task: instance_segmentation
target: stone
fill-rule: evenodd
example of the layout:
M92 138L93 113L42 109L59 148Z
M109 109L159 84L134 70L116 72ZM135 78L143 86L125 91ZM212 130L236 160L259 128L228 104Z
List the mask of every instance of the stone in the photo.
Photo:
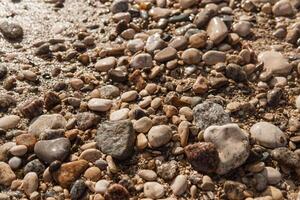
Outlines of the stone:
M8 109L9 108L14 105L16 104L16 100L13 96L6 94L1 94L0 97L0 111L7 111Z
M95 69L100 72L106 72L115 67L117 63L117 59L114 57L108 57L104 58L98 61L97 62L95 65Z
M273 186L268 186L266 190L264 191L262 195L267 196L271 196L272 198L272 200L283 200L284 198L282 192L277 188Z
M287 145L287 139L285 135L279 128L272 124L268 122L257 122L259 123L255 123L250 129L251 137L260 145L264 146L264 147L273 149L278 147L282 147Z
M131 122L127 120L121 120L119 121L107 121L102 123L98 129L96 138L94 139L97 143L98 148L104 153L110 155L114 158L122 160L126 159L132 155L135 142L136 138L136 135L134 131L133 126Z
M178 175L174 180L170 187L171 187L171 188L173 192L173 194L177 195L178 196L182 195L187 189L188 184L187 177L186 175Z
M272 51L266 51L264 52L259 53L258 57L258 61L263 63L265 71L266 71L273 74L274 75L280 75L285 76L289 74L292 68L287 59L286 60L280 52Z
M146 169L141 169L143 170L139 170L137 174L143 179L147 181L155 181L157 179L157 175L155 171Z
M300 166L300 158L298 154L292 151L285 147L279 147L271 151L271 155L272 159L276 161L281 165L283 165L292 168L299 168Z
M43 174L44 170L45 172L45 166L37 159L35 159L31 161L26 164L24 168L24 173L26 174L30 172L34 172L38 174L38 175Z
M11 155L15 156L19 156L20 157L26 154L28 150L27 146L23 145L15 145L17 146L13 146L12 149L11 147L9 151Z
M22 115L27 118L32 119L39 116L43 114L43 109L44 103L42 99L36 98L34 96L34 98L27 100L19 105L18 107Z
M76 116L76 122L78 129L82 130L84 131L93 127L97 126L97 125L100 121L100 117L97 115L93 113L89 112L84 112L82 113L78 113Z
M115 111L110 114L110 118L109 116L110 121L115 121L124 120L128 118L128 114L130 110L127 108L122 108L122 109Z
M263 171L260 173L265 176L268 182L268 184L275 185L279 183L282 179L282 176L280 172L276 169L272 167L265 167Z
M197 0L179 0L179 3L182 9L186 9L191 7L197 3Z
M112 99L118 97L120 95L120 91L119 88L113 85L105 85L107 86L102 86L102 87L98 89L100 94L99 94L101 98L108 99Z
M107 190L110 183L110 182L104 179L102 180L98 180L100 181L96 182L95 187L95 192L97 193L104 194Z
M7 67L5 65L1 64L0 65L0 81L2 79L7 75L8 71Z
M61 104L61 99L60 99L58 94L55 93L50 91L51 92L47 92L44 97L44 101L45 107L47 110L50 110L56 106L60 104Z
M220 126L213 125L204 130L204 138L205 142L210 142L215 145L219 155L220 161L218 167L216 171L217 174L226 174L231 170L236 168L242 165L247 159L249 155L250 150L250 146L249 142L248 137L244 131L236 124L228 124Z
M144 49L145 45L144 41L141 39L132 39L134 40L130 40L128 41L126 46L128 50L132 52L133 53L135 53ZM152 56L151 59L152 61Z
M112 106L112 102L113 104L112 100L97 98L93 98L88 101L88 105L89 109L93 111L104 112L109 111Z
M297 97L295 103L296 108L300 111L300 95L298 96Z
M4 21L0 23L0 31L4 36L5 37L12 40L22 39L23 37L23 29L19 24L12 22Z
M0 185L6 186L10 186L12 182L12 181L16 179L16 175L15 174L7 163L3 162L0 162Z
M148 117L143 117L137 120L133 123L133 127L136 132L143 133L147 133L150 129L151 128L153 123L152 124L152 120Z
M89 168L85 171L85 172L83 176L88 180L90 180L94 182L98 181L101 177L101 170L97 167L91 167Z
M83 88L84 84L83 80L82 80L78 78L73 78L71 79L70 79L69 83L74 90L81 90L79 89Z
M166 125L156 125L158 126L153 126L149 131L147 137L148 135L148 140L151 147L155 148L160 147L168 143L171 139L172 135L172 131L170 127Z
M141 133L137 135L136 146L139 150L141 150L145 149L148 145L148 141L146 136L144 135L146 134Z
M167 47L163 49L162 50L155 54L154 59L159 62L166 62L176 58L177 56L177 50L175 48L171 47Z
M6 130L15 128L19 123L21 119L19 116L15 115L7 115L5 116L0 118L0 128Z
M52 176L56 181L61 186L64 188L68 188L72 183L76 181L79 177L88 167L88 161L82 160L76 160L78 161L74 161L62 164L60 168L56 171L52 172Z
M129 8L128 1L126 0L114 0L112 4L111 3L111 8L110 8L112 13L114 14L122 12L127 12L127 11Z
M49 164L54 161L57 160L61 161L65 160L68 155L69 155L71 147L71 143L70 143L69 139L65 138L57 138L59 139L47 140L43 140L39 141L35 144L34 151L38 158L44 162Z
M227 198L230 200L241 200L245 199L244 193L243 193L246 188L246 186L245 185L238 182L232 181L226 181L224 184L223 188Z
M151 68L153 65L152 60L152 56L150 54L146 53L141 53L136 55L132 58L132 59L130 63L130 66L137 69L142 69Z
M184 36L177 36L173 38L168 45L170 47L172 47L176 49L177 50L183 50L187 47L188 43L188 41L186 37Z
M214 44L218 44L220 43L227 37L228 33L228 29L224 22L218 17L213 17L209 22L207 28L207 33L210 39L211 40L212 40Z
M158 166L156 171L157 173L162 179L167 180L171 180L175 178L175 177L178 173L178 169L177 162L173 160L162 164Z
M190 36L189 39L190 46L193 48L202 48L206 46L207 36L206 32L205 31L201 31L197 33Z
M194 48L190 48L186 50L182 53L181 57L184 62L185 63L190 65L195 64L199 64L202 58L202 54L201 53L198 49Z
M234 81L239 82L245 82L247 79L247 75L246 73L241 66L238 65L233 63L231 63L226 66L226 73L225 71L226 77L227 77L234 80Z
M210 177L206 175L204 175L202 179L201 189L205 191L213 191L215 189L215 185Z
M15 170L19 168L22 164L22 159L18 157L13 157L9 159L8 163L12 170Z
M119 184L112 184L107 190L104 196L105 200L129 200L130 196L130 195L126 188Z
M121 100L125 102L130 102L136 100L138 97L138 92L134 90L129 91L125 92L121 95Z
M18 135L16 138L16 144L19 145L25 145L30 151L33 150L34 146L37 141L34 135L30 134L20 134L22 135Z
M292 4L291 5L290 1L286 0L281 0L277 2L273 5L272 11L275 16L290 16L294 14L294 12Z
M87 187L84 181L80 179L76 181L75 182L72 186L70 191L70 195L71 199L72 199L76 200L81 198L84 194L87 188Z
M251 23L247 21L239 21L239 22L233 25L233 31L239 35L239 36L243 37L247 37L251 32Z
M32 122L30 126L29 125L28 133L35 135L37 137L39 137L41 133L51 129L65 129L67 123L65 119L62 115L58 114L45 114L47 115L42 115Z
M35 191L37 191L39 182L38 175L34 172L31 172L27 173L24 177L22 187L24 191L27 195L29 195Z
M283 96L283 92L281 88L275 88L273 89L268 91L267 94L267 102L269 106L273 106L273 107L277 106L280 102Z
M199 143L191 144L185 147L184 149L187 159L191 164L195 170L196 170L203 173L210 173L215 172L218 166L219 160L218 152L215 145L213 143L201 142Z
M147 198L156 199L158 199L164 196L165 192L165 191L164 187L160 184L156 182L146 182L144 185L144 193Z
M99 150L95 149L88 149L84 150L80 155L79 158L82 159L86 160L93 163L95 162L102 157L102 153Z
M165 8L153 7L155 8L150 9L149 14L154 20L157 20L161 18L165 18L169 17L171 13L171 9Z
M165 41L161 39L160 34L156 33L157 34L154 34L148 37L145 48L148 53L152 53L156 50L158 50L166 47L168 45L164 42Z
M210 9L204 9L200 11L195 17L193 22L199 29L203 29L208 23L214 14Z
M231 120L229 114L225 112L222 106L216 103L210 102L211 101L206 101L202 103L197 105L193 108L194 124L203 130L212 125L221 125L226 124L231 122Z
M222 62L222 63L226 61L226 54L224 52L213 50L209 50L211 51L207 51L205 54L204 53L202 58L205 63L209 65L214 65L218 63Z

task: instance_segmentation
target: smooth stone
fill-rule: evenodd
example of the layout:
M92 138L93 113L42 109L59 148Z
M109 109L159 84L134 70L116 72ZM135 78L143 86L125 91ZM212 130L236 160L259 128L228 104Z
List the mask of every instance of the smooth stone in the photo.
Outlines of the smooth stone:
M96 161L102 157L102 155L101 151L100 151L97 149L88 149L84 150L80 155L79 158L82 159L86 160L92 163L96 162Z
M184 63L189 64L199 64L202 58L202 54L201 53L198 49L194 48L190 48L188 49L183 52L181 57L184 62Z
M151 119L148 117L143 117L137 120L133 123L133 127L135 130L136 131L140 133L147 133L149 131L153 124Z
M4 21L0 23L0 31L4 36L5 37L12 40L21 39L22 39L24 32L23 34L23 29L19 24L12 22L11 22Z
M210 39L211 40L212 40L214 44L218 44L220 43L227 37L228 33L228 29L224 22L218 17L213 17L208 24L207 29L207 33Z
M0 119L0 128L6 130L15 128L19 123L21 119L19 116L15 115L8 115L6 116L5 116L1 118Z
M26 154L28 150L27 146L23 145L17 145L13 147L9 150L10 154L12 154L14 156L22 156Z
M45 167L42 162L38 160L40 159L35 159L31 161L26 164L24 168L24 173L26 174L30 172L34 172L38 174L38 175L42 174L45 170Z
M88 101L88 106L90 110L95 111L103 112L108 111L112 106L112 102L113 104L112 100L106 99L97 98L93 98Z
M280 147L271 151L271 155L272 159L276 161L281 165L286 166L290 168L299 168L300 166L300 158L298 154L290 150L286 147Z
M155 181L157 179L157 175L155 171L147 169L141 169L143 170L139 170L137 174L143 179L147 181Z
M273 74L274 75L281 75L285 76L289 74L292 68L292 65L290 65L287 59L283 57L283 56L280 52L272 51L267 51L259 53L258 57L258 61L263 63L264 65L264 69L268 72Z
M262 193L262 195L267 196L271 196L272 198L272 200L283 200L284 198L282 192L277 188L273 186L268 186L266 190Z
M122 120L118 121L107 121L102 123L98 129L97 134L95 140L97 143L98 148L104 153L110 155L114 158L122 160L126 159L132 155L135 142L136 138L136 135L134 131L132 123L128 120Z
M75 182L72 186L70 191L70 195L72 200L74 199L75 200L80 199L84 194L87 188L86 184L85 183L83 180L80 179L76 181Z
M96 126L100 121L100 117L97 115L93 113L89 112L84 112L82 113L78 113L76 116L76 122L77 128L84 131L91 128Z
M233 25L233 31L239 35L239 36L244 37L248 36L251 32L251 23L247 21L239 21L239 22Z
M19 168L22 164L22 159L18 157L13 157L9 159L8 163L11 168L11 169L15 170Z
M38 158L44 162L49 164L54 161L57 160L61 161L65 160L68 155L69 155L71 147L71 143L70 143L69 139L65 138L57 138L59 139L47 140L43 140L39 141L35 144L34 151Z
M65 119L62 115L58 114L51 114L47 115L42 115L38 117L35 121L34 120L30 126L29 125L28 133L35 135L37 137L39 137L41 133L45 132L46 130L55 129L65 129L67 123Z
M112 99L118 97L120 94L120 89L117 87L113 85L105 85L98 89L100 97L106 99Z
M0 146L0 161L7 161L9 153L9 151L12 147L16 145L16 143L12 142L9 142L5 143L1 145Z
M300 112L300 95L296 97L296 101L295 102L296 107Z
M105 58L104 58L98 61L97 62L95 65L95 69L98 71L102 72L106 72L115 67L117 63L117 59L114 57L107 57Z
M249 142L248 137L244 131L236 124L225 124L227 125L217 126L213 125L204 130L204 141L213 143L216 147L219 154L220 161L218 167L216 171L217 174L226 174L231 170L236 168L242 165L247 159L249 155L250 150L250 146Z
M113 3L112 3L110 8L112 13L114 14L122 12L127 12L127 11L129 8L128 1L126 0L114 0Z
M163 185L160 184L156 182L146 182L144 185L144 193L146 197L154 199L158 199L164 196L165 192L165 190L163 186Z
M135 53L144 49L145 45L144 41L143 40L138 38L139 39L128 40L130 41L128 41L126 46L128 50L134 53Z
M182 195L187 189L188 184L187 177L186 175L178 175L170 186L173 192L173 194L177 195L178 196Z
M95 187L95 192L97 193L104 194L107 190L110 183L109 181L105 180L98 180L100 181L96 182Z
M196 1L198 0L179 0L179 3L182 9L186 9L191 7L198 2Z
M171 47L167 47L163 49L162 50L155 54L154 59L159 62L166 62L176 58L177 56L177 50L175 48Z
M211 51L207 51L205 54L204 53L202 58L205 63L209 65L214 65L218 63L222 62L222 63L226 61L226 55L225 53L220 51L210 50Z
M139 69L151 68L153 65L152 60L152 56L150 54L146 53L141 53L136 55L132 58L132 59L130 63L130 66L134 68Z
M160 147L168 143L171 139L172 135L172 131L170 127L166 125L156 125L158 126L153 126L149 131L147 136L148 138L149 143L153 148Z
M207 38L207 33L205 31L201 31L197 33L190 36L189 39L190 46L193 48L202 48L206 46Z
M265 167L263 171L260 173L266 177L269 184L274 185L278 184L282 179L282 176L280 172L276 169L272 167Z
M33 150L34 146L37 141L34 135L28 134L20 134L22 135L18 135L16 138L16 144L19 145L25 145L29 150Z
M35 191L37 191L39 183L38 175L34 172L31 172L27 173L24 177L22 187L24 191L27 195L29 195Z
M111 113L109 119L110 117L110 121L116 121L123 120L128 118L128 114L130 110L128 108L125 108L118 110Z
M104 196L104 199L109 200L113 200L117 199L124 200L129 200L130 195L127 189L123 186L119 184L114 184L110 185L106 192Z
M16 179L16 175L15 174L12 170L10 166L8 164L4 162L0 162L0 185L6 186L10 186L12 182L12 181Z
M138 92L134 90L132 90L130 91L124 92L121 96L121 100L125 102L129 102L134 101L136 100L138 96Z
M293 6L292 5L289 0L281 0L277 2L276 2L272 9L273 14L276 16L290 16L294 14Z
M150 9L149 14L154 20L157 20L161 18L165 18L169 17L171 13L171 9L165 8L153 7L155 8Z
M148 37L145 48L147 52L152 53L156 50L162 49L166 47L167 45L164 41L163 39L162 41L160 34L156 33Z
M187 47L188 43L188 41L186 37L184 36L177 36L171 40L168 46L171 47L175 48L177 50L183 50Z
M260 145L265 146L263 147L274 149L272 148L282 147L287 145L287 139L285 135L279 128L272 124L268 122L259 122L255 124L250 128L251 137Z

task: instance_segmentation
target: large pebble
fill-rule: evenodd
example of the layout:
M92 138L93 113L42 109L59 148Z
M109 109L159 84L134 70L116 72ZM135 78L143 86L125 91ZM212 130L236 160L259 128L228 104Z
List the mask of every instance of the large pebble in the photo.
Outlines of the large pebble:
M109 110L112 106L112 100L97 98L93 98L88 101L88 106L90 110L95 111L104 112Z
M282 180L282 176L280 172L276 169L272 167L265 167L265 169L261 172L267 179L268 183L272 185L276 185L278 183Z
M112 184L107 190L104 196L104 199L107 200L129 200L130 195L127 189L123 186L119 184Z
M105 85L98 89L100 97L106 99L112 99L119 96L120 94L120 89L117 87L113 85Z
M3 162L0 162L0 185L9 186L12 182L12 181L16 179L16 175L15 174L7 163Z
M103 180L99 180L95 185L95 192L98 193L104 194L107 190L108 186L109 186L110 182L104 179Z
M197 0L179 0L179 1L181 8L186 9L192 6L197 3Z
M130 110L127 108L122 108L122 109L115 111L111 113L109 119L110 117L110 121L114 121L123 120L128 118L128 114Z
M290 16L294 14L293 6L292 5L290 1L288 0L281 0L277 2L276 2L272 9L273 14L277 16Z
M279 128L272 124L268 122L259 122L255 124L250 128L251 137L259 144L267 148L275 148L284 146L287 144L287 140L285 135Z
M201 53L198 49L194 48L190 48L188 49L183 52L181 57L184 62L184 63L189 64L199 64L202 58L202 54Z
M163 49L156 54L155 53L154 59L159 62L166 62L176 58L177 56L177 50L175 48L171 47L167 47Z
M203 55L203 57L202 58L205 63L209 65L213 65L221 62L225 62L226 58L226 54L224 52L212 50L207 52Z
M214 144L219 154L220 161L217 169L215 173L221 174L225 174L231 170L236 168L242 165L247 159L249 155L250 147L248 137L244 131L236 124L226 124L228 125L216 126L211 126L207 128L204 132L204 139L206 142L210 142Z
M172 131L170 127L166 125L156 125L158 126L154 126L149 130L148 135L149 144L151 145L151 147L157 148L155 147L160 147L168 143L170 140L172 136Z
M21 119L19 116L15 115L9 115L5 116L1 118L0 119L0 128L4 129L6 130L15 128L17 126Z
M26 174L23 180L23 185L22 185L24 192L28 195L29 195L35 191L37 191L39 182L38 175L34 172L30 172Z
M75 199L73 200L79 199L81 198L86 190L87 186L86 186L84 181L80 179L76 181L72 186L70 192L71 199Z
M164 196L165 192L165 190L163 186L163 185L160 184L156 182L146 182L144 185L144 193L146 197L154 199L158 199Z
M146 53L141 53L136 55L132 58L132 59L130 63L130 66L134 68L140 69L151 68L153 65L152 60L152 56L150 54Z
M19 39L21 39L23 36L23 29L19 24L11 22L4 21L0 23L0 31L6 38L14 40Z
M138 175L142 178L147 181L153 181L157 179L157 175L156 172L155 172L152 170L142 169L144 170L139 170L138 173Z
M133 126L135 130L136 131L140 133L147 133L150 129L151 128L153 123L152 124L152 120L148 117L143 117L139 119L133 123Z
M117 59L114 57L106 57L108 58L104 58L98 61L95 65L95 69L98 71L102 72L106 72L115 67L117 63Z
M224 22L219 17L215 17L211 19L207 27L207 33L210 39L211 40L215 43L213 44L218 44L220 43L227 37L228 33L228 29Z
M15 156L22 156L26 154L28 150L27 146L23 145L17 145L13 147L9 150L10 154L11 154Z
M129 7L128 2L127 0L114 0L112 4L111 5L111 11L113 14L122 12L126 12L127 11Z
M239 36L244 37L248 36L251 32L251 23L247 21L241 21L233 25L233 31L239 35Z
M292 151L285 147L280 147L271 151L271 155L273 160L277 161L280 165L283 165L292 168L299 168L300 166L300 158L298 154Z
M171 186L171 188L173 192L173 194L178 195L179 195L183 194L186 190L188 185L187 176L183 175L178 175L173 182Z

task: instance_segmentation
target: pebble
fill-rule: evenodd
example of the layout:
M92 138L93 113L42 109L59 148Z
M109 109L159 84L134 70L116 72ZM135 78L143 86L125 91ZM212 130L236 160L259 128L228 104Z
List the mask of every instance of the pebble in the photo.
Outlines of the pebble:
M273 5L272 11L275 16L290 16L294 14L294 12L292 4L291 5L290 1L286 0L281 0L277 2Z
M134 40L130 40L128 41L126 46L128 50L132 52L133 53L135 53L144 49L145 45L144 41L141 39L132 39ZM138 69L140 67L139 65ZM152 56L151 59L152 61ZM138 55L140 55L139 53Z
M108 99L112 99L118 97L120 94L120 89L117 87L113 85L106 85L101 87L97 90L99 90L99 94L101 98Z
M11 186L9 185L13 182L12 181L16 179L16 175L15 174L7 163L3 162L0 162L0 185L7 186Z
M233 25L233 31L239 35L239 36L243 37L247 37L251 32L251 23L247 21L239 21L239 22Z
M182 9L186 9L191 7L198 2L195 0L180 0L179 3Z
M225 112L222 106L216 103L215 103L208 101L203 102L203 103L196 105L193 109L194 122L199 128L203 130L212 125L220 125L230 123L231 121L229 114Z
M128 108L125 108L118 110L111 113L109 118L111 122L112 121L116 121L123 120L128 118L128 114L130 110Z
M23 28L18 24L13 22L4 21L0 23L0 32L7 38L13 40L22 39L24 34L23 32Z
M110 185L105 194L104 197L105 200L129 200L130 195L127 189L121 185L119 184L114 184Z
M151 170L144 169L140 170L139 170L137 174L143 179L147 181L155 181L157 179L157 175L155 171Z
M58 114L46 114L48 115L43 115L39 116L36 120L35 119L29 127L28 129L28 133L32 134L37 137L39 137L41 133L42 133L47 130L54 129L65 129L67 123L65 119L62 115Z
M176 161L172 160L172 161L164 163L158 166L156 171L159 176L165 180L170 180L174 179L178 172L178 165Z
M86 160L93 163L95 162L102 157L102 153L99 150L95 149L88 149L84 150L80 155L79 158L82 159Z
M284 199L282 192L280 190L273 186L268 186L268 187L263 193L264 196L271 196L273 200L280 200Z
M97 167L91 167L89 168L85 171L84 176L87 180L90 180L94 182L98 181L101 177L101 170Z
M202 179L201 189L205 191L213 191L215 189L215 185L210 177L206 175L204 175Z
M97 193L104 194L107 190L110 183L110 182L104 179L102 180L98 180L100 181L96 182L95 187L95 192Z
M201 31L197 33L190 36L189 39L190 46L193 48L202 48L206 46L207 40L207 35L205 31Z
M132 58L132 59L130 63L130 66L137 69L142 69L151 68L153 65L152 60L152 56L150 54L146 53L141 53L136 55Z
M137 135L137 138L136 145L139 150L141 150L145 149L148 145L148 141L146 136L142 133L141 133Z
M0 120L0 128L6 130L16 128L16 127L19 123L21 119L19 116L15 115L6 115L8 116L1 117Z
M158 126L153 126L149 131L147 136L148 138L149 144L154 148L160 147L168 143L171 139L172 135L172 131L170 127L166 125L156 125Z
M72 199L76 200L81 198L85 192L87 187L84 181L80 179L76 181L71 188L70 193L71 199L74 200Z
M11 147L9 151L11 155L12 154L14 156L20 156L20 157L26 154L28 150L27 146L23 145L15 145L17 146L13 146L12 149Z
M188 184L187 177L186 175L178 175L174 180L170 187L171 187L171 188L173 192L173 194L177 195L178 196L182 195L187 189Z
M129 91L125 92L121 95L121 100L125 102L129 102L134 101L138 98L138 92L134 90Z
M4 78L5 78L6 74L7 76L8 71L7 67L5 65L1 64L0 65L0 80Z
M209 22L207 28L207 33L210 39L211 40L212 40L214 44L218 44L220 43L227 37L228 33L228 29L224 22L218 17L213 17Z
M136 138L136 135L134 131L133 126L131 122L127 120L122 120L118 121L109 121L103 122L100 126L97 131L97 135L95 139L97 143L98 148L104 153L110 155L114 158L122 160L126 159L132 155L135 142Z
M200 51L198 49L194 48L190 48L186 50L182 53L181 57L184 62L185 63L190 65L193 64L199 64L202 59L202 55Z
M300 164L300 160L299 155L285 147L280 147L271 151L271 157L280 164L288 167L295 168L299 168Z
M156 182L146 182L144 185L144 193L146 197L153 199L158 199L164 196L165 192L165 191L164 187L160 184Z
M282 147L287 145L287 139L285 135L279 128L272 124L268 122L259 122L255 124L250 128L251 137L259 144L267 148L269 148L273 149L278 147Z
M218 126L214 125L207 128L204 132L204 139L206 142L210 142L214 144L218 152L220 160L218 167L216 171L217 174L226 174L231 170L236 168L242 165L247 159L249 155L250 146L249 142L248 137L244 131L236 124L228 124L226 125Z
M205 63L209 65L214 65L221 62L225 62L226 58L226 54L224 52L212 50L211 51L207 51L203 56L202 58Z
M38 175L42 174L45 170L45 166L37 159L35 159L31 161L26 164L24 168L24 173L26 174L30 172L34 172L38 174Z
M159 62L166 62L176 58L177 56L177 50L175 48L171 47L167 47L163 49L162 50L155 54L154 59Z
M28 195L32 194L35 191L37 191L39 183L38 175L34 172L31 172L27 173L24 177L22 187L25 193Z
M177 36L173 38L168 45L170 47L172 47L176 49L177 50L183 50L187 47L188 43L188 41L186 37L184 36Z
M114 0L112 4L111 5L111 12L114 14L122 12L127 12L128 8L129 8L128 1L126 0Z
M295 105L298 110L300 111L300 95L296 97Z
M155 7L151 9L150 8L149 15L155 20L157 20L161 18L166 18L170 16L171 12L171 10L166 8L163 8Z
M77 128L84 131L90 128L94 127L99 123L100 119L101 118L97 115L93 113L89 112L85 112L81 113L78 113L76 117L76 120Z
M148 39L147 39L145 48L147 52L152 54L155 50L163 49L163 48L167 46L167 45L161 38L159 33L156 33L148 37Z
M266 178L268 182L268 184L275 185L279 183L282 179L282 176L280 172L274 168L272 167L265 167L263 171L261 172Z
M245 185L238 182L232 181L226 181L224 184L223 188L227 198L230 200L241 200L245 198L244 194L244 190L246 190L246 186Z
M44 162L49 164L54 161L57 160L61 161L65 160L68 155L69 155L71 147L71 143L70 143L69 139L65 138L57 138L59 139L47 140L43 140L39 141L35 144L34 151L38 158Z
M42 99L38 98L33 98L28 100L27 100L19 105L18 107L23 116L27 118L32 119L39 116L43 114L43 105L44 103Z
M115 67L117 63L117 59L114 57L108 57L104 58L98 61L97 62L95 65L95 69L100 72L106 72Z
M112 106L112 102L113 104L112 100L106 99L97 98L93 98L88 101L88 106L90 110L95 111L104 112L109 111Z
M13 157L9 159L8 163L12 170L15 170L19 168L22 164L22 159L18 157Z
M136 132L143 133L147 133L149 131L153 124L151 119L147 117L143 117L139 119L133 123L133 127Z

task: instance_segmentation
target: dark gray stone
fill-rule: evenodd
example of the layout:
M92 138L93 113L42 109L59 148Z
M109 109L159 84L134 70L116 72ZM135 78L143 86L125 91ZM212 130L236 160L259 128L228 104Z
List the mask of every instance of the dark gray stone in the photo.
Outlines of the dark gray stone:
M86 130L95 126L100 122L100 117L97 115L93 113L89 112L85 112L77 114L76 119L76 121L78 129L82 130Z
M280 147L275 149L271 151L271 157L281 165L282 165L293 168L299 168L300 166L300 160L299 155L285 147Z
M39 175L40 175L45 171L45 167L38 159L34 159L36 160L33 160L27 163L24 168L24 174L26 174L30 172L34 172L38 174Z
M23 28L18 24L10 22L5 21L1 23L0 24L0 31L4 36L5 37L12 40L21 39L23 36Z
M84 181L82 180L77 180L73 185L71 188L70 193L71 199L74 200L80 199L80 197L82 197L85 192L87 187L86 186Z

